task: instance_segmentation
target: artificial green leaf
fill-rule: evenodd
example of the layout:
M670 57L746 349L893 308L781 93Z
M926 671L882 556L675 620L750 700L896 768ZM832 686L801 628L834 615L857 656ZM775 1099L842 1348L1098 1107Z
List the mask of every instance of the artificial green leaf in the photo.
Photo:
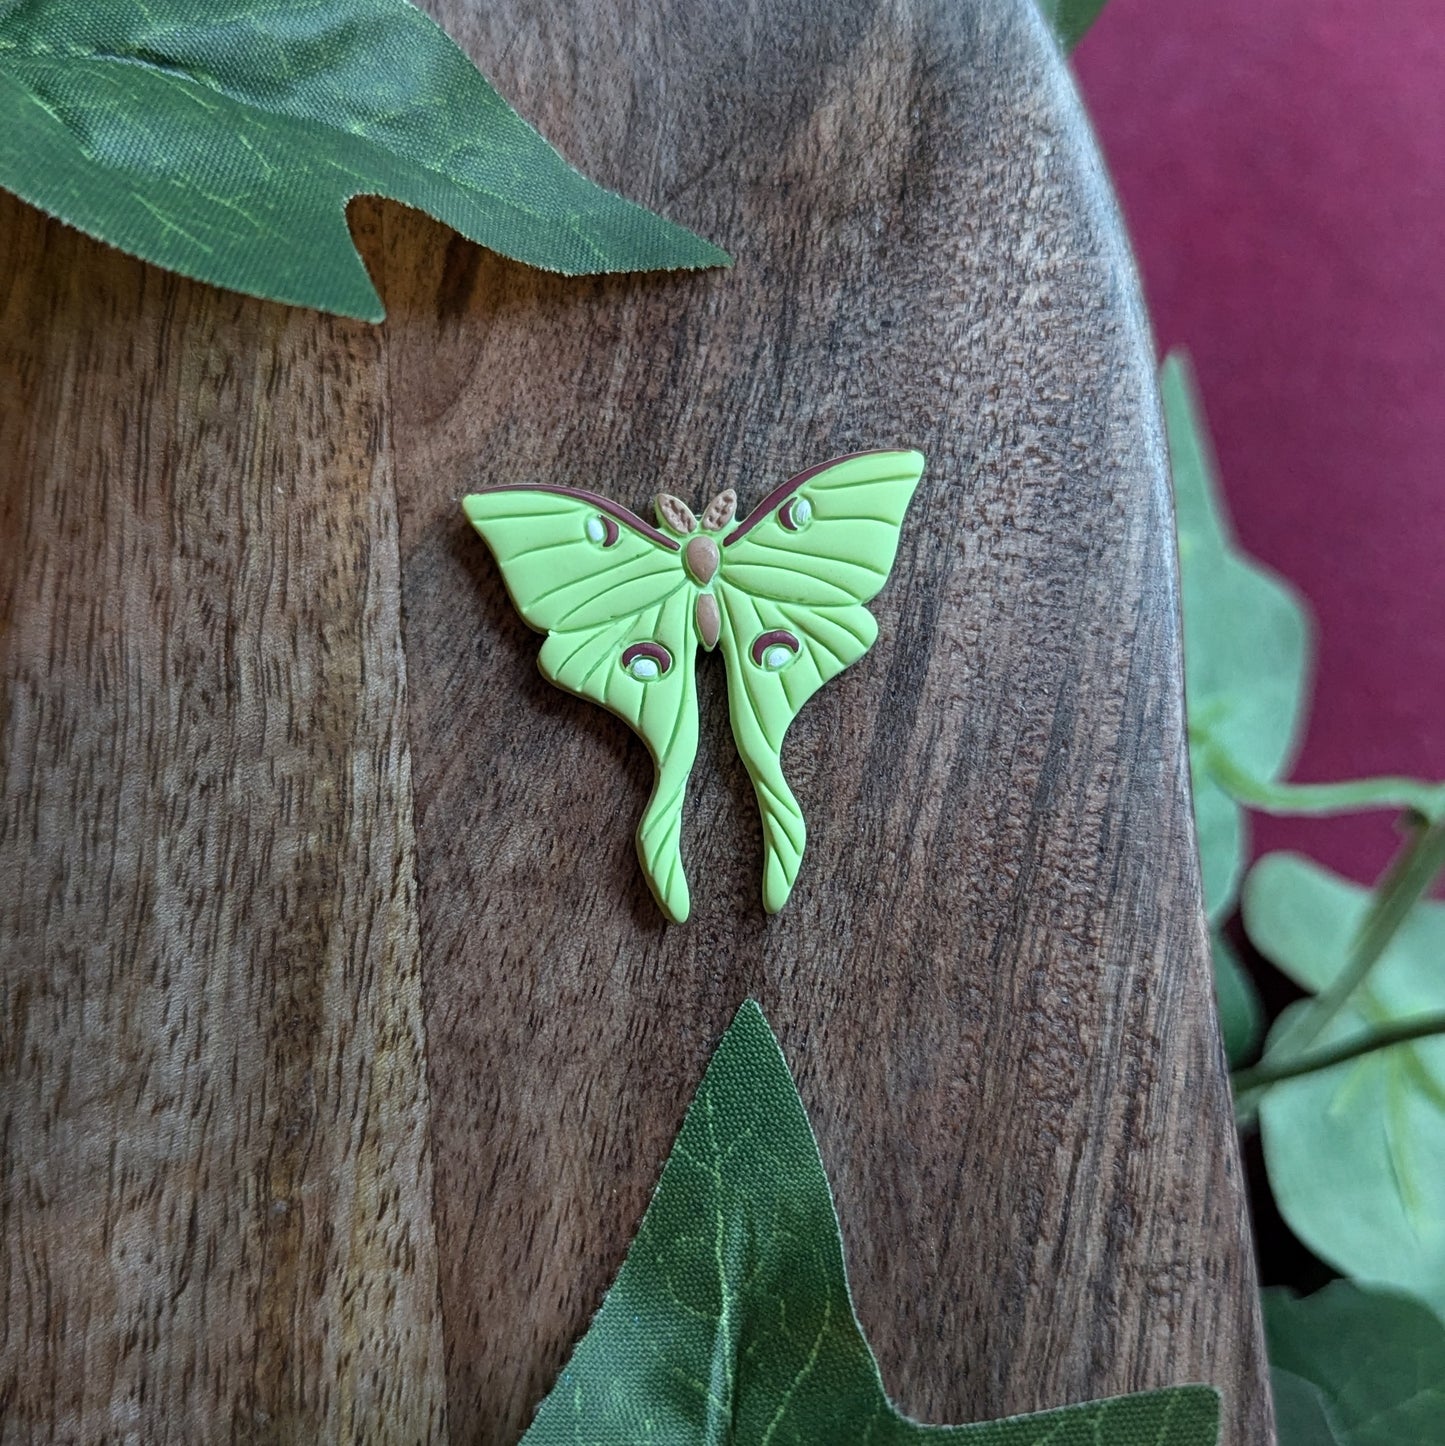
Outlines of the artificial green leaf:
M900 1415L887 1401L876 1364L852 1310L833 1200L809 1123L780 1050L757 1004L743 1005L710 1063L619 1276L524 1438L524 1446L765 1446L895 1445L940 1441L982 1446L1210 1446L1217 1441L1218 1396L1211 1388L1187 1386L974 1426L925 1427Z
M1262 1140L1271 1187L1287 1224L1321 1258L1356 1279L1406 1291L1445 1311L1445 1067L1445 1039L1437 1036L1373 1051L1336 1066L1273 1084L1258 1103ZM1353 940L1370 906L1371 893L1295 855L1269 855L1252 870L1243 894L1243 919L1251 941L1273 963L1308 992L1324 990L1346 967ZM1445 904L1426 902L1407 916L1365 980L1318 1036L1318 1047L1357 1039L1397 1022L1445 1010ZM1271 1032L1266 1061L1312 1006L1308 1000L1283 1012Z
M1263 1034L1264 1010L1254 983L1229 942L1215 930L1211 935L1215 995L1226 1056L1231 1067L1237 1067L1254 1053Z
M1196 819L1207 913L1215 922L1231 911L1247 855L1246 825L1241 808L1209 768L1210 751L1217 748L1247 776L1272 781L1285 769L1295 750L1305 704L1310 644L1307 617L1297 597L1285 584L1238 550L1225 516L1201 408L1185 356L1176 352L1165 359L1160 375L1174 487L1179 555L1186 700Z
M728 258L704 240L586 181L507 105L444 32L406 0L220 0L202 7L184 0L77 4L70 0L0 0L0 186L101 240L187 276L258 296L379 321L383 308L346 230L345 205L361 193L387 196L427 212L479 243L529 264L569 274L719 265Z
M1319 784L1302 784L1264 780L1248 775L1217 746L1210 748L1206 765L1214 781L1236 802L1256 810L1281 816L1326 816L1383 809L1414 813L1432 822L1445 816L1445 785L1409 778L1388 776Z
M1348 1446L1438 1446L1445 1441L1445 1323L1422 1304L1398 1295L1364 1290L1347 1281L1337 1281L1305 1299L1274 1288L1262 1293L1269 1357L1276 1368L1313 1384L1323 1398L1321 1418L1334 1435L1310 1438L1288 1435L1281 1413L1280 1446L1304 1446L1311 1440Z
M1385 808L1413 810L1432 820L1445 816L1445 786L1394 776L1327 784L1292 784L1279 779L1294 754L1303 721L1312 652L1308 614L1289 586L1238 550L1225 510L1200 402L1185 355L1177 351L1164 360L1160 377L1176 505L1187 717L1196 826L1207 915L1213 923L1226 917L1234 905L1249 849L1245 806L1270 813L1320 815Z
M1347 1442L1335 1429L1324 1394L1313 1382L1278 1368L1272 1368L1270 1374L1278 1446L1347 1446Z
M1094 22L1104 7L1106 0L1039 0L1041 10L1057 36L1060 44L1067 51L1072 50Z

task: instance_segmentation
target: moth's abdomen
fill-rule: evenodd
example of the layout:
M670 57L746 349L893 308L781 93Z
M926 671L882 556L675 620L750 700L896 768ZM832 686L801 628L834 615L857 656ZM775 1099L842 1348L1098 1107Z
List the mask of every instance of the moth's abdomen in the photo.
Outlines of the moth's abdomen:
M717 599L712 593L704 592L697 595L695 605L695 620L698 633L705 649L710 651L715 647L719 637L721 624L721 616Z

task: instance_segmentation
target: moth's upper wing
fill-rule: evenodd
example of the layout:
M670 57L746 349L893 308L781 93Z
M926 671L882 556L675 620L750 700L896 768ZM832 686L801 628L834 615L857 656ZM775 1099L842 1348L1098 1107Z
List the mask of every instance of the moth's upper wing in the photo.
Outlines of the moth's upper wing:
M515 606L526 622L539 631L581 628L626 617L654 605L685 580L677 542L610 500L581 490L537 485L486 488L463 499L466 516L494 553Z
M787 726L818 687L862 656L877 637L876 623L863 604L874 597L885 582L896 555L902 520L923 469L924 457L916 451L875 451L839 459L795 476L774 492L725 539L718 591L722 605L727 662L736 700L746 705L743 720L734 709L734 728L751 715L771 749L779 750ZM796 662L778 672L768 670L752 656L755 643L773 630L786 630L798 643ZM808 506L807 520L798 522L800 501Z
M728 583L755 597L807 605L830 606L866 603L881 589L894 563L904 514L922 474L925 458L916 451L871 451L840 458L795 475L764 499L723 541L723 574Z

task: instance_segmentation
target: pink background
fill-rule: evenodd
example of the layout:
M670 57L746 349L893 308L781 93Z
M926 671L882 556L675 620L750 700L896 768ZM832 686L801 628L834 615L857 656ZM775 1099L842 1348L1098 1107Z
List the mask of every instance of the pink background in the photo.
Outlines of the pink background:
M1113 0L1075 54L1076 69L1134 239L1160 349L1184 344L1193 355L1229 502L1243 546L1302 590L1318 621L1315 703L1294 778L1313 781L1389 772L1445 777L1445 348L1445 7L1436 0L1211 0ZM1378 875L1393 848L1392 824L1386 815L1330 821L1256 821L1256 847L1295 847L1364 882Z

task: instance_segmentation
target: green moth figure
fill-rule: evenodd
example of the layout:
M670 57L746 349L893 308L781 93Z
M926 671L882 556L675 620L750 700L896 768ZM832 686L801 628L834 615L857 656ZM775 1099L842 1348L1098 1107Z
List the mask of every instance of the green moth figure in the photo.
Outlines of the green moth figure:
M677 923L687 919L691 902L680 853L682 806L698 743L695 650L720 648L726 665L732 732L760 803L765 847L763 902L769 913L783 908L796 879L805 843L804 817L782 773L780 754L785 732L813 692L867 652L878 632L865 605L884 586L896 554L902 521L925 464L917 451L868 451L843 457L799 473L773 491L739 523L732 489L715 496L699 518L676 496L658 495L656 528L616 503L584 490L540 484L490 487L463 499L465 514L494 554L513 602L528 625L547 634L538 663L551 683L616 712L645 740L655 762L656 782L636 836L643 869L666 916Z

